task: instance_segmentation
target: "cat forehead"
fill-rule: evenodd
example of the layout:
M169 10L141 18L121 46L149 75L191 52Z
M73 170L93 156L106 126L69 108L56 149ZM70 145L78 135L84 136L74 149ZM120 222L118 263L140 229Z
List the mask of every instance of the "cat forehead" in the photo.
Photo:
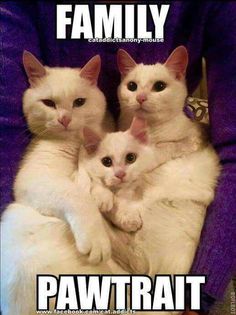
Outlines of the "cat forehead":
M47 71L47 76L44 78L48 80L47 81L55 84L71 86L72 87L84 86L88 86L89 82L86 80L80 77L79 72L80 74L80 69L64 68L50 68L46 67Z
M87 94L90 89L93 89L89 82L85 79L80 77L79 73L81 69L61 68L52 68L46 67L47 75L41 79L40 84L35 88L38 92L42 91L42 93L49 94L48 96L57 96L58 98L63 97L61 98L68 97L73 97L78 95L78 93Z
M131 151L129 152L140 150L142 145L131 135L127 132L117 132L115 133L107 134L100 144L99 150L100 154L105 154L109 155L116 156L120 155L127 151Z
M170 79L170 74L168 70L163 64L157 63L153 65L138 64L134 69L130 71L124 79L125 82L129 82L131 80L137 81L145 83L152 81L152 82L157 80L160 79L165 80Z

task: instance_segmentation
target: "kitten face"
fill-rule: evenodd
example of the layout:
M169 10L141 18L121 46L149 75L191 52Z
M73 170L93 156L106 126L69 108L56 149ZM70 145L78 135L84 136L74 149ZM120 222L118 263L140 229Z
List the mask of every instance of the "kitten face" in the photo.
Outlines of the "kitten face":
M102 92L97 88L96 83L92 81L96 76L100 69L100 59L96 61L99 68L95 69L94 73L94 77L86 77L82 72L84 68L80 69L62 68L51 68L42 66L45 72L37 77L33 77L28 74L31 87L25 92L23 100L23 108L30 130L37 135L49 134L55 136L68 135L79 130L83 126L93 121L102 121L105 111L106 105L105 98Z
M119 132L107 134L103 140L99 140L93 141L90 136L90 142L95 146L94 153L90 152L90 157L88 160L88 164L89 170L92 176L96 175L107 187L120 187L125 184L130 184L155 167L156 163L155 155L153 147L148 143L147 136L144 130L137 128L137 120L135 121L136 125L125 132Z
M161 121L171 118L183 109L184 102L187 95L186 87L184 77L187 65L187 57L186 49L181 46L175 50L168 59L164 65L159 63L152 65L136 64L129 54L121 49L118 53L118 65L122 76L122 80L118 90L118 95L121 107L121 111L149 119L155 119Z
M127 132L117 132L119 133L108 134L100 144L97 152L92 162L93 166L93 170L100 179L109 187L118 187L124 184L131 183L137 180L142 175L148 171L153 163L153 156L152 149L148 146L140 143L136 140Z

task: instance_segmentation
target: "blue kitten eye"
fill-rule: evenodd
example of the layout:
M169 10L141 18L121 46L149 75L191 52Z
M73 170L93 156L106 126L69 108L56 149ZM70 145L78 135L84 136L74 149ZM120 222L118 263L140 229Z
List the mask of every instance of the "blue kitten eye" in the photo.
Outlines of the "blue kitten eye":
M134 153L128 153L126 156L125 161L126 159L126 163L131 164L135 162L137 158L137 155Z
M41 100L44 104L45 105L49 107L51 107L55 108L56 106L55 102L49 99L45 99Z
M130 81L127 86L128 90L132 91L136 91L137 89L137 84L135 82L131 81Z
M85 98L79 98L75 99L73 103L73 107L79 107L83 105L84 105L84 104L86 100Z
M109 157L104 157L104 159L103 157L101 161L102 163L105 167L111 167L112 165L112 159Z
M162 91L166 88L167 84L165 82L161 81L158 81L154 83L153 88L154 91L158 92Z

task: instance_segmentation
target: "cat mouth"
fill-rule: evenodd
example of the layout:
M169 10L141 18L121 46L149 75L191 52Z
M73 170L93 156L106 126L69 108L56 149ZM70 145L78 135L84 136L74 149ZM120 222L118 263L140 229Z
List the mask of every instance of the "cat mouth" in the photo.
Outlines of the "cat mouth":
M137 104L137 109L134 111L144 113L149 113L150 111L147 107L146 105L148 104Z
M107 185L110 189L114 190L118 189L124 184L127 182L125 179L120 179L116 178L115 181L112 182L108 184L107 182L106 187Z

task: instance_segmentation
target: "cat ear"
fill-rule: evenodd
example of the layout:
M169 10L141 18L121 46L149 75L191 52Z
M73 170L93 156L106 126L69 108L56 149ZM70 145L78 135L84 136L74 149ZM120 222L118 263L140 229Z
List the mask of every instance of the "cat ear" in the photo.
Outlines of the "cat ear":
M184 76L185 77L187 65L188 65L188 54L187 49L183 46L179 46L173 51L166 61L164 65L172 72L174 72L177 79L181 80Z
M130 71L137 65L133 58L124 50L123 49L119 49L117 55L117 62L119 70L122 76L124 76Z
M101 141L101 138L93 131L89 128L87 127L83 127L84 146L88 154L94 153L97 149Z
M96 55L88 61L84 67L80 70L80 76L85 79L89 80L91 83L96 85L97 83L97 82L101 67L101 59L99 55Z
M148 143L148 139L147 130L146 120L138 117L134 117L130 127L129 130L130 134L140 142L146 144Z
M46 71L44 67L36 57L28 51L24 50L23 55L23 63L25 71L28 77L29 83L32 85L34 85L36 80L46 75Z

